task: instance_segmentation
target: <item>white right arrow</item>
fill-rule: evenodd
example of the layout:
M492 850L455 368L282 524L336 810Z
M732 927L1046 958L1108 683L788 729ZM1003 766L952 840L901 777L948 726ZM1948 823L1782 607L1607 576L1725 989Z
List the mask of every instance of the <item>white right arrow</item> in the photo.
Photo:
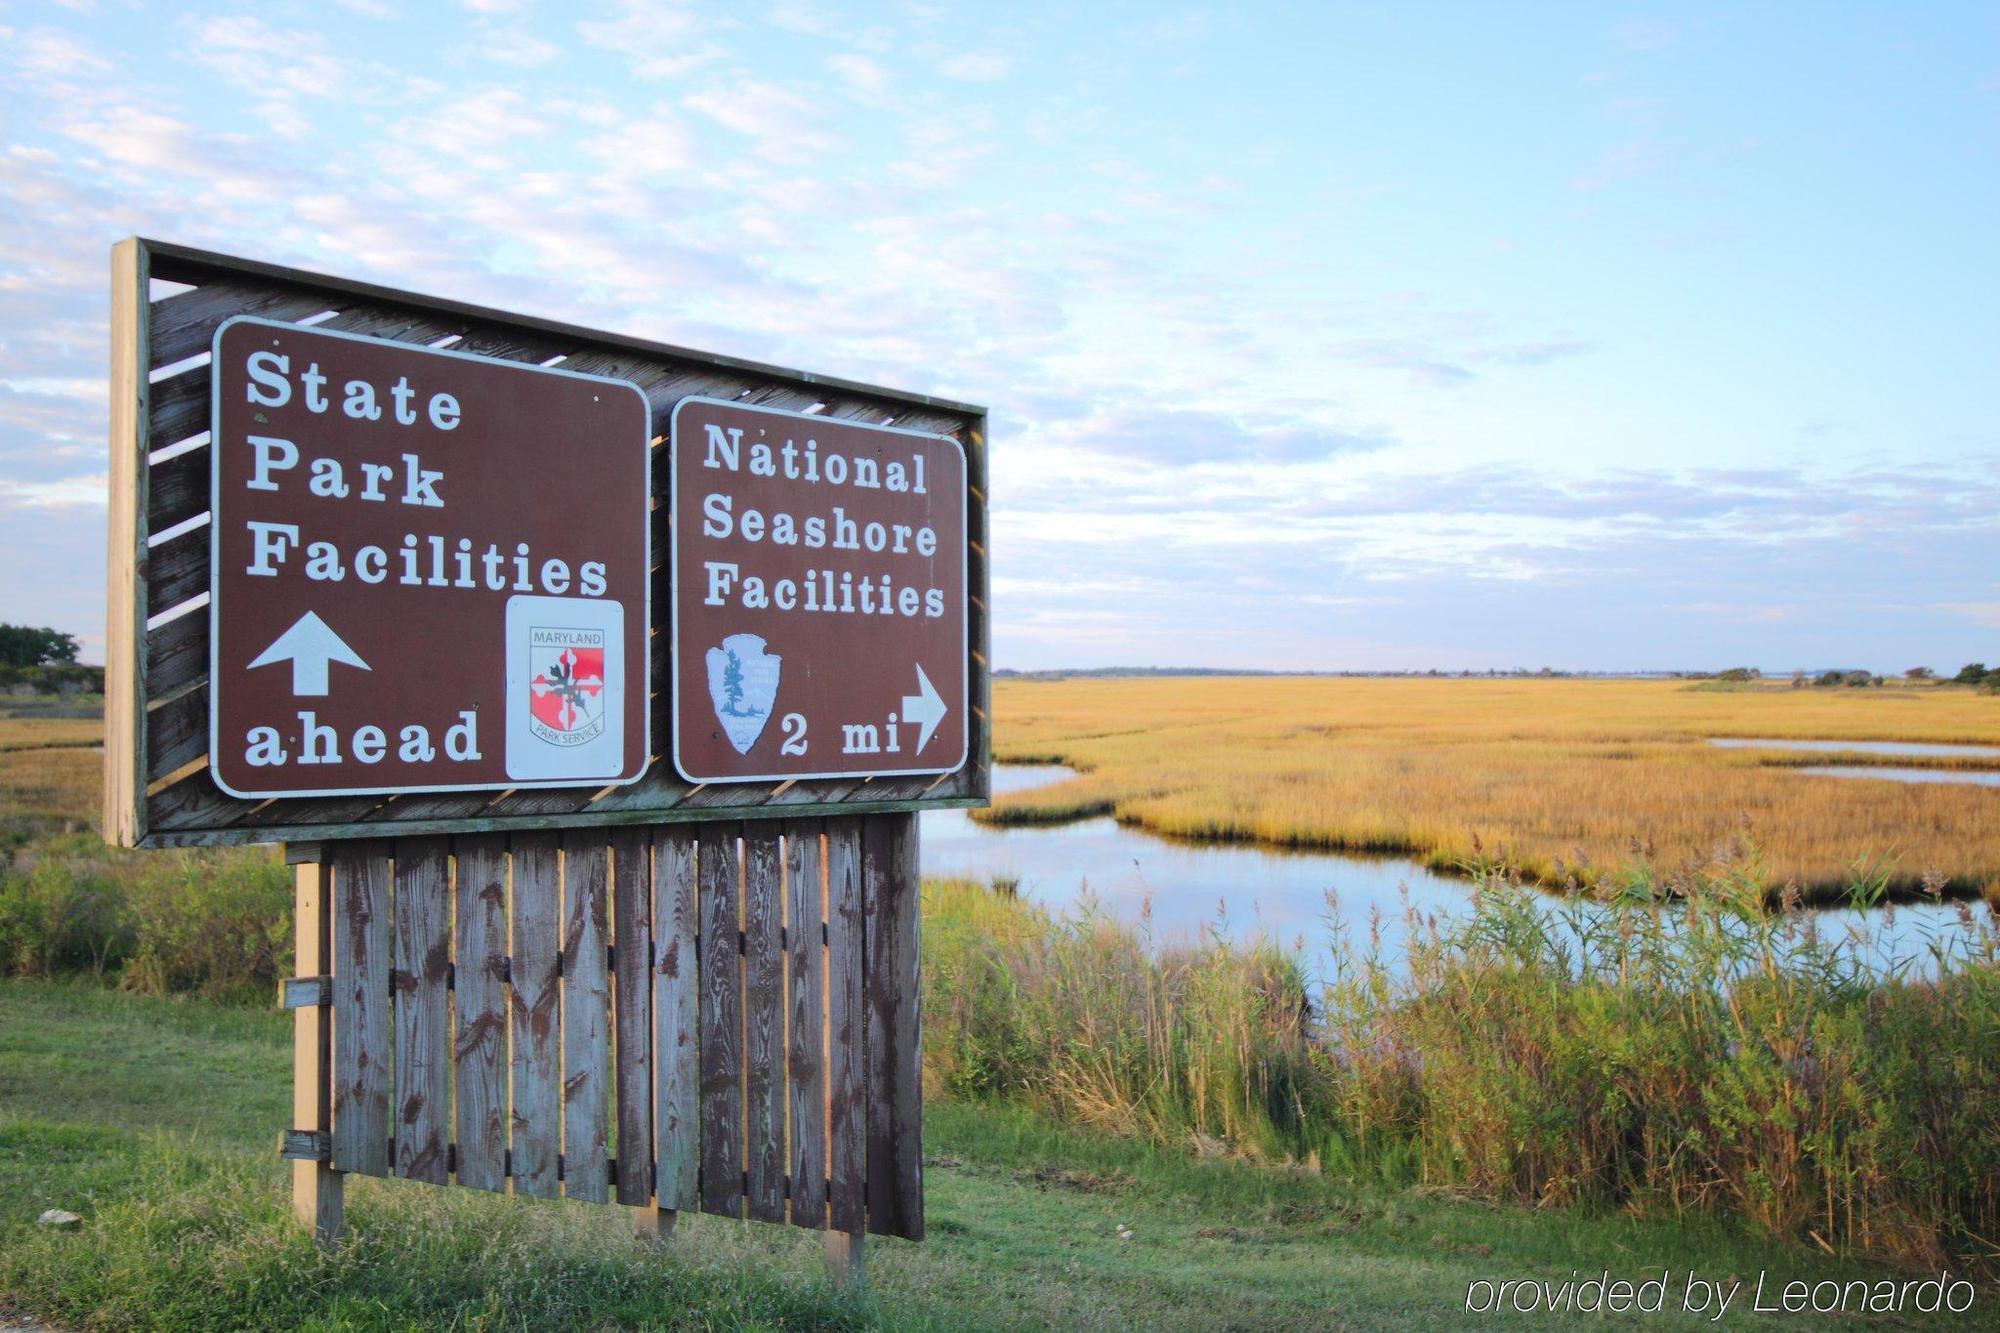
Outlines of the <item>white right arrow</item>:
M919 753L924 747L947 712L947 707L918 663L916 670L920 694L902 697L902 718L905 723L920 724Z
M308 611L248 665L253 669L289 660L292 664L292 691L295 696L324 696L328 694L329 664L338 662L367 670L371 669L315 612Z

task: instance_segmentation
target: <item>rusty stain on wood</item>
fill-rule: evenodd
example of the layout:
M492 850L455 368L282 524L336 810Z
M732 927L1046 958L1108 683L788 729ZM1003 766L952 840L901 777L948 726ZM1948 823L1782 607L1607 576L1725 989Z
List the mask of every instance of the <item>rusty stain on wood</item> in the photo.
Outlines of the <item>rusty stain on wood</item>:
M738 827L732 824L709 824L700 827L698 849L701 925L700 1092L701 1210L740 1217L743 1200L742 963L738 908L739 879L737 853Z
M660 1207L681 1210L699 1206L701 1104L699 1026L701 971L697 959L698 911L696 826L659 828L653 835L655 968L654 973L655 1057L656 1068L655 1137L657 1196Z
M786 1218L784 955L780 945L785 898L778 824L768 821L745 825L743 874L746 993L744 1050L746 1119L745 1144L749 1214L756 1221L783 1222Z
M450 923L451 912L448 847L442 838L411 838L395 843L395 965L391 979L396 1031L394 1116L395 1170L398 1175L441 1185L447 1181L447 1122L449 1107L449 1010L446 986L451 956Z
M652 931L650 844L645 830L619 828L611 833L612 946L615 952L613 988L615 1140L618 1163L616 1198L623 1205L645 1205L653 1198L650 1166L653 1153L652 979L650 966Z
M389 879L390 867L386 844L358 840L335 847L331 856L332 890L335 896L335 1068L333 1110L333 1165L339 1170L381 1175L389 1171L390 1100L393 1080L390 984L391 956Z
M607 1129L609 1033L609 994L606 946L607 839L603 831L586 829L562 834L562 1025L563 1151L566 1164L574 1164L564 1174L564 1194L571 1198L603 1203L607 1198Z
M788 1163L791 1221L801 1227L824 1228L826 1217L825 1085L822 1077L826 1031L823 997L824 980L825 890L819 821L792 821L785 826L786 931L788 972L789 1028L785 1075L789 1086L790 1128Z
M863 1010L862 820L830 819L826 821L827 949L829 1032L827 1057L830 1225L840 1231L858 1234L866 1228L866 1119L865 1016Z
M559 1195L560 1089L559 881L556 834L513 834L510 950L510 1022L512 1093L509 1135L514 1192L551 1198Z

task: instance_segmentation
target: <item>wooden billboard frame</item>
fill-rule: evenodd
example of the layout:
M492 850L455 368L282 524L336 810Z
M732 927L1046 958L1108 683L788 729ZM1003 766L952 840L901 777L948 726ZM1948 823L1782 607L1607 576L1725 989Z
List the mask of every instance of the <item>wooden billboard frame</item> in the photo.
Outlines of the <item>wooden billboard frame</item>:
M599 826L888 814L985 805L990 794L989 569L987 554L987 413L985 408L142 238L119 241L112 253L105 836L120 845L143 848L525 831ZM656 723L647 775L634 786L593 792L577 789L244 800L222 794L208 773L208 547L208 366L203 356L220 321L244 313L299 322L330 312L318 327L537 363L560 357L564 367L633 380L653 406L656 506L668 509L666 424L679 400L706 396L952 436L967 454L968 756L956 772L932 776L696 785L674 773L666 705L667 642L656 634L650 657ZM653 539L654 619L668 624L667 522L658 522ZM189 288L154 300L155 281Z

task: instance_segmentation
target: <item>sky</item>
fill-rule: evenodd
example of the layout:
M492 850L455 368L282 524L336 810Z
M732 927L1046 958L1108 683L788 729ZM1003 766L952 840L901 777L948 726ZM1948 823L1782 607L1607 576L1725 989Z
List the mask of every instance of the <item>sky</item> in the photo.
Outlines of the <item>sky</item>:
M0 3L0 619L75 631L89 661L103 654L108 249L133 233L990 406L994 665L1019 669L1127 664L1321 670L1942 667L2000 659L2000 6L1936 4L881 4L326 0L185 6Z

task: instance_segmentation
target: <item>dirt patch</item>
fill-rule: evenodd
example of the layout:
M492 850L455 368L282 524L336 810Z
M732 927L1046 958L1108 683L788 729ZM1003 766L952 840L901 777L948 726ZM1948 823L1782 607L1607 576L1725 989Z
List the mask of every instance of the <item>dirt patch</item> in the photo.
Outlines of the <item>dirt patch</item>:
M1097 1194L1118 1193L1131 1184L1131 1177L1119 1172L1101 1173L1062 1168L1041 1168L1032 1172L1029 1177L1039 1189L1047 1190L1054 1189Z

